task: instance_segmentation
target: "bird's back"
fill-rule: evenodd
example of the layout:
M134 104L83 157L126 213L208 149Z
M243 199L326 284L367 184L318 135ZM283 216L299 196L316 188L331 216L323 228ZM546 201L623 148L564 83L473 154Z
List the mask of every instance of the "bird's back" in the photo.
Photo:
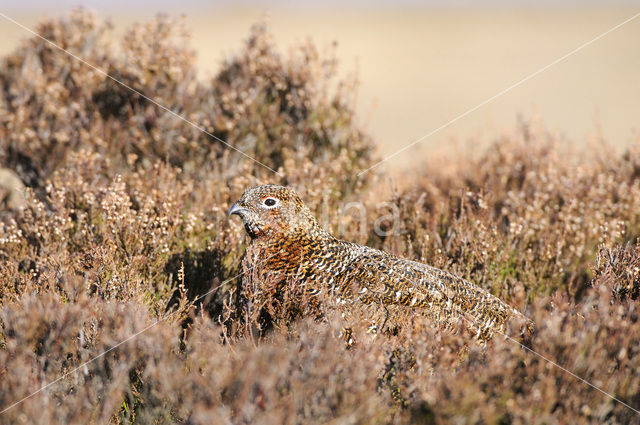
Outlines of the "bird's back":
M340 253L327 258L334 263L318 271L320 275L314 278L319 281L329 281L331 293L351 302L361 302L365 304L403 307L422 313L438 324L447 325L462 319L475 330L481 339L486 339L496 331L503 331L505 323L512 317L523 317L519 312L485 290L474 284L450 273L421 263L402 258L368 247L344 241L335 241L341 248L331 250Z

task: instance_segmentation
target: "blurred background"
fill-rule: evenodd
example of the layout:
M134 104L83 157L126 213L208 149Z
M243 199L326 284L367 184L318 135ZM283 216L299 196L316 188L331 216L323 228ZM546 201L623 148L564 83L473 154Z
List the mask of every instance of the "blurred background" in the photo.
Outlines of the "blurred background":
M342 75L357 74L361 83L357 107L361 121L379 144L381 156L388 155L432 131L640 11L640 2L605 2L561 1L557 2L507 1L372 1L347 2L285 1L264 3L196 0L141 2L118 0L60 0L54 5L44 0L27 0L1 4L0 11L32 28L40 17L63 15L80 4L111 20L115 27L114 38L133 23L148 20L161 11L175 16L184 14L199 60L198 65L203 79L214 75L223 60L242 46L251 25L267 15L278 46L283 49L310 38L321 48L336 42ZM536 118L560 140L570 143L589 143L604 139L615 148L622 148L639 137L640 101L640 21L639 17L568 58L423 141L417 146L389 161L388 167L403 167L418 153L455 143L464 148L472 148L513 131L520 119ZM29 36L25 31L12 23L0 18L0 55L16 48L20 39Z

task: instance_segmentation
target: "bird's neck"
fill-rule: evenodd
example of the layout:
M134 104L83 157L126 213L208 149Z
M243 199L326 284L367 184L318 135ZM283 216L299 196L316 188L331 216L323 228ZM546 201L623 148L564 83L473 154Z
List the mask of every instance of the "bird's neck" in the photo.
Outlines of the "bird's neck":
M329 245L335 244L338 240L320 226L315 226L308 228L304 228L294 229L289 232L280 232L271 234L265 237L254 238L251 242L249 248L252 252L259 253L259 257L266 259L271 263L270 258L280 260L285 259L289 262L296 263L303 259L314 255L317 251L325 249Z

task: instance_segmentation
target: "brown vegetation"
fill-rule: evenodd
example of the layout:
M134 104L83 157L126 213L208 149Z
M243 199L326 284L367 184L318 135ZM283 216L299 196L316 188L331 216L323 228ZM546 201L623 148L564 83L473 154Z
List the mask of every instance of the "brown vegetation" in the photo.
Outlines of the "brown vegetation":
M218 77L206 83L196 80L193 55L179 25L164 17L126 33L118 50L106 42L107 27L89 13L77 10L66 19L43 21L38 32L284 175L277 175L39 39L31 39L0 63L0 166L13 171L27 187L23 202L2 205L0 229L0 411L68 372L73 372L0 416L1 423L500 423L633 423L638 414L522 348L516 341L497 337L484 347L477 345L463 323L451 332L435 328L418 316L404 322L393 335L366 336L366 326L353 328L357 343L348 350L338 337L342 326L339 308L306 317L286 300L279 323L269 332L259 333L232 309L246 236L239 223L225 219L224 212L245 187L265 182L292 185L334 233L343 228L341 236L452 271L482 286L528 315L537 325L526 345L637 409L640 405L640 322L638 318L640 210L640 149L636 145L620 156L602 148L589 157L562 151L545 131L527 122L517 133L480 152L449 157L429 156L416 178L395 177L399 188L380 200L382 180L375 172L355 177L373 163L373 141L359 129L353 112L354 82L336 82L334 57L307 44L284 56L275 49L264 26L254 27L244 50L223 65ZM340 214L343 206L356 199L367 206L367 223L374 223L393 203L401 211L398 231L384 237L362 230L354 217ZM75 367L113 347L111 351L75 371Z

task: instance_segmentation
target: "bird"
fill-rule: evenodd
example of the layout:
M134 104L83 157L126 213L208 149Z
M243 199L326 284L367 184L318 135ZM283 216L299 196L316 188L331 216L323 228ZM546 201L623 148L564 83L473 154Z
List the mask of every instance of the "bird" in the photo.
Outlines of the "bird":
M520 312L482 288L449 272L376 249L336 238L323 228L296 192L292 188L268 184L247 189L228 211L228 216L236 215L240 217L250 238L243 261L245 273L258 268L278 282L273 288L280 288L287 282L294 282L311 294L316 295L324 292L339 305L352 306L358 304L371 315L371 329L375 332L384 327L390 315L420 313L438 325L449 326L462 319L468 324L480 341L486 342L497 332L504 332L506 324L511 318L525 318Z

